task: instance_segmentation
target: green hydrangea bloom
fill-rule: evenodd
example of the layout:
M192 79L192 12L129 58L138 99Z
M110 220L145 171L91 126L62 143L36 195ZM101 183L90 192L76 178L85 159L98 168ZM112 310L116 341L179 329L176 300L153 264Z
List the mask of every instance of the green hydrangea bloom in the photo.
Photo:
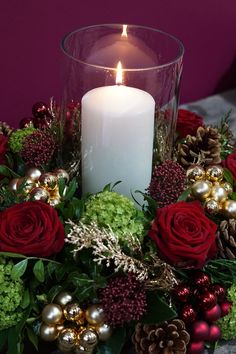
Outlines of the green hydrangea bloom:
M142 240L144 232L144 216L143 212L136 209L133 202L126 197L115 192L111 191L104 191L91 197L88 201L85 206L85 212L82 218L82 222L87 223L96 222L99 226L108 228L110 226L113 231L119 238L121 240L125 242L125 236L130 234L135 235L141 240Z
M0 331L8 328L17 324L21 320L23 315L23 311L20 307L20 303L21 303L24 292L24 287L23 282L20 278L16 280L12 278L11 273L12 273L13 263L9 262L5 264L0 264Z
M12 133L9 139L9 146L12 151L12 152L16 153L21 151L23 146L24 140L27 136L32 134L36 129L32 127L27 127L29 128L19 129L17 130Z
M229 340L230 340L236 337L236 283L229 288L229 289L227 293L228 294L228 298L232 303L231 311L228 315L223 317L219 320L217 322L221 329L221 333L222 339Z

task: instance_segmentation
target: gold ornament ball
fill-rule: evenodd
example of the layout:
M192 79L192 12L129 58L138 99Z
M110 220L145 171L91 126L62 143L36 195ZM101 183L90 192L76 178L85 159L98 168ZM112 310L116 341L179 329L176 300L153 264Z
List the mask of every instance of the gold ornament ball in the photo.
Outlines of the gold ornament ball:
M66 306L68 303L72 302L73 298L71 294L69 292L63 291L61 292L55 297L54 302L55 303L61 306L62 307Z
M57 177L52 173L45 173L40 176L39 181L40 185L50 190L52 190L56 188L57 184Z
M198 180L200 181L196 181L192 186L191 193L196 199L203 201L209 196L211 191L212 185L212 183L207 180Z
M108 324L104 323L101 324L96 327L96 331L98 335L99 340L104 341L108 340L110 337L112 333L112 329L111 328Z
M57 324L61 322L63 316L63 312L60 306L56 304L49 304L45 306L42 312L42 321L50 325L53 324Z
M35 180L34 182L31 178L27 177L23 177L18 179L17 188L18 190L22 185L24 186L23 191L27 193L31 191L35 186Z
M224 173L224 172L222 167L217 165L212 165L214 166L209 166L206 170L206 176L209 180L214 182L219 181L221 181L223 177Z
M68 303L64 309L64 315L67 320L72 321L77 321L83 317L84 316L84 312L83 311L79 305L80 304L74 303Z
M222 206L222 211L223 213L226 217L236 219L236 201L232 200L226 200L224 204Z
M74 354L92 354L93 351L93 347L92 349L88 348L85 347L80 344L79 345L75 347L74 352Z
M218 202L223 202L227 199L228 195L226 191L221 185L217 184L216 184L212 187L211 192L211 194L210 194L212 198Z
M58 346L59 350L63 351L68 352L74 349L77 343L77 333L75 329L69 328L64 328L60 333L58 339Z
M186 174L189 181L194 182L205 177L205 172L204 168L199 165L193 165L188 168Z
M29 168L26 172L26 176L30 178L35 181L39 181L38 180L42 174L42 173L38 168L32 167L33 168Z
M49 199L49 204L53 207L54 207L59 204L60 204L61 200L60 197L54 197Z
M69 182L69 174L63 169L57 169L52 172L56 175L57 179L63 179L67 182Z
M85 316L88 323L93 325L97 325L104 321L105 315L103 308L99 304L95 304L90 306L89 306L85 313Z
M216 215L219 211L220 207L219 208L219 204L216 200L212 199L208 198L204 204L205 211L212 215Z
M59 334L59 328L58 330L57 326L52 325L48 325L44 323L42 323L40 327L40 337L45 341L52 341L56 340Z
M40 201L47 202L50 196L49 192L44 188L40 187L36 187L32 189L30 193L30 199L32 200L36 200Z
M221 182L221 185L226 191L229 197L233 192L233 188L231 184L227 182L223 182L222 184Z
M17 192L18 181L20 180L17 178L12 179L9 183L8 186L8 187L10 190L15 192L16 190Z
M80 345L81 344L85 347L91 348L97 345L98 341L98 336L96 332L93 328L87 328L79 334Z

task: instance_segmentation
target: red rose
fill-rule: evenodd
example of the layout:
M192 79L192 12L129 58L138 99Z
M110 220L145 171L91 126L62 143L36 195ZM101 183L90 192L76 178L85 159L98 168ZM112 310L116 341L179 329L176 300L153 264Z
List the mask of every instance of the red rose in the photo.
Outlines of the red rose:
M178 112L176 129L179 134L180 138L184 138L188 135L192 135L192 136L196 135L196 132L198 127L203 125L203 118L199 116L193 112L183 109L179 109Z
M0 165L5 164L6 160L5 157L7 149L8 138L2 134L0 134Z
M232 173L234 180L236 180L236 153L232 153L228 155L225 161L222 161L222 165L226 168Z
M198 201L194 201L192 202L179 202L157 210L156 217L152 223L152 227L148 234L151 239L156 243L160 257L174 266L200 268L205 264L206 260L215 256L217 252L216 242L215 244L217 225L205 216L203 209Z
M24 202L20 204L16 204L0 213L0 252L9 252L20 253L25 255L41 257L47 257L59 252L63 248L65 235L63 226L55 210L50 206L45 203L39 201L29 202Z

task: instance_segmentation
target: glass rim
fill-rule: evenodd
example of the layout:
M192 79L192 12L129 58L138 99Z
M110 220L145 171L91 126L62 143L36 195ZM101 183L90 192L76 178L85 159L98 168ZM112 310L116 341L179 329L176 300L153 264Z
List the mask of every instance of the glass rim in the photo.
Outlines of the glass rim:
M180 58L184 56L184 46L181 40L174 36L164 31L147 26L140 25L126 24L129 26L134 28L140 28L161 34L176 42L179 48L179 52L177 56L173 60L169 60L168 62L163 64L150 67L140 68L126 69L128 68L122 68L122 71L127 72L149 71L164 68L170 66L178 62ZM114 23L112 24L106 23L104 24L99 24L87 26L82 27L68 33L63 37L60 43L60 47L65 55L70 58L79 63L87 66L93 68L105 70L117 70L117 68L94 64L87 63L86 61L76 58L71 54L69 54L65 46L67 40L73 35L78 32L82 32L82 31L94 28L102 27L102 26L106 27L117 26L124 26L120 23Z

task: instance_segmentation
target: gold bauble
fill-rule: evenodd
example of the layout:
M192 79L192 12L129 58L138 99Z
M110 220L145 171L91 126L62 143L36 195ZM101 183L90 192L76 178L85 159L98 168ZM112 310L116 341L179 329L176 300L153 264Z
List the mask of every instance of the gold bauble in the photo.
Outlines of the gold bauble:
M54 302L55 303L61 306L62 307L66 306L68 303L72 302L73 298L71 294L71 293L64 291L61 292L55 297Z
M74 349L77 343L77 333L75 329L69 328L64 328L60 333L58 339L58 346L59 350L63 351L68 352Z
M87 348L83 346L80 343L79 345L75 347L74 352L74 354L92 354L93 350L93 348Z
M18 190L22 185L24 186L23 191L27 193L29 193L35 186L35 181L34 181L29 177L23 177L18 179L17 188Z
M67 320L72 321L77 321L83 317L84 316L84 312L83 311L79 305L80 304L74 303L68 303L64 309L64 315Z
M211 181L216 182L216 181L218 182L222 180L224 173L224 171L222 167L217 165L212 165L214 166L209 166L206 170L206 177Z
M96 331L98 335L99 340L104 341L108 340L110 337L112 333L112 329L111 328L108 324L104 323L101 324L97 326L96 327Z
M54 207L59 204L60 204L61 200L60 197L54 197L49 199L49 204L53 207Z
M42 312L42 321L50 325L53 324L57 324L61 322L63 316L63 312L61 307L59 305L55 304L49 304L45 306Z
M198 180L200 181L196 181L192 186L191 190L191 194L197 199L202 201L206 199L210 194L212 185L212 183L207 180Z
M223 213L226 217L236 219L236 201L232 200L226 200L225 203L222 204L222 211Z
M44 323L42 323L40 327L40 337L45 341L52 341L56 340L59 334L59 328L58 330L57 326L52 325L48 325Z
M219 211L220 207L219 208L219 204L216 200L209 198L209 200L208 198L204 204L204 207L206 211L207 212L212 215L216 215Z
M20 180L17 178L15 178L11 180L10 181L8 185L8 187L11 191L15 191L13 192L17 191L18 181Z
M188 168L186 173L187 177L190 182L194 182L205 177L205 172L204 168L199 165L193 165Z
M96 325L97 325L104 321L105 316L103 308L99 304L96 304L89 306L85 313L86 320L87 320L89 324Z
M56 176L52 173L45 173L40 176L39 181L40 185L48 189L48 190L52 190L56 188L57 184L57 180Z
M229 197L233 192L233 188L231 184L227 182L223 182L222 184L221 182L221 185L226 191Z
M49 198L50 194L49 193L45 188L41 187L36 187L32 189L30 193L30 198L31 200L35 200L47 202Z
M212 198L213 199L218 202L222 203L223 202L227 199L228 195L226 191L221 185L217 184L216 184L212 187L211 192L211 194L210 194Z
M88 327L88 328L83 331L79 334L79 339L80 343L82 346L91 348L97 345L98 341L98 336L96 332L93 328Z
M39 181L38 180L42 174L42 173L38 168L34 167L30 168L26 171L26 176L30 178L35 181Z
M64 179L66 181L64 182L69 182L69 174L63 169L57 169L53 171L53 172L59 180L60 179Z

